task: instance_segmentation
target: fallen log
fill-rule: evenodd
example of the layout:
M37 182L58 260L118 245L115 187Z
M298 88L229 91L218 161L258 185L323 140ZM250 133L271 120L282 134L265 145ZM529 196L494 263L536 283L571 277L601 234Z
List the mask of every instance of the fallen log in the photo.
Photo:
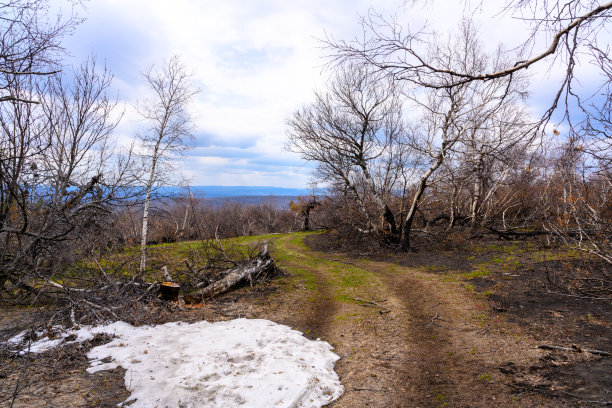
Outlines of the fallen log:
M489 226L488 229L491 233L498 235L501 238L507 240L511 240L515 237L532 237L542 235L553 235L550 231L538 229L533 230L529 231L503 230L498 230Z
M498 235L501 238L507 240L511 240L517 237L522 237L526 238L531 237L542 235L554 235L559 233L543 229L535 229L530 231L504 230L498 230L492 227L488 227L489 233ZM589 234L593 232L590 230L568 230L562 232L562 235L565 235L569 237L578 237L584 234Z
M269 254L266 246L260 255L244 264L224 272L225 277L209 285L202 289L194 295L192 293L191 297L200 301L204 299L214 297L226 292L238 284L248 279L252 284L252 280L268 270L274 263Z

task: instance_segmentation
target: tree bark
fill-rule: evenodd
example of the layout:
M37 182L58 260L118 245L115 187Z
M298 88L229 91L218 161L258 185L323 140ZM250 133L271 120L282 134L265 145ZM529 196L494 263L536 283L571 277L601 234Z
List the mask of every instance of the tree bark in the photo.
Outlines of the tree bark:
M402 232L401 249L405 251L410 250L410 235L411 227L413 223L420 200L427 186L427 182L430 176L439 168L443 161L446 153L445 143L444 141L442 150L438 155L436 162L432 165L421 179L418 186L418 189L414 197L409 211L404 224Z
M142 275L146 268L146 249L148 234L148 221L149 211L151 192L155 176L156 167L159 156L159 149L162 138L163 128L155 146L151 161L151 168L147 185L144 207L143 214L141 245L141 254L139 271ZM164 120L163 126L165 126L165 122Z
M257 276L271 267L274 263L273 259L268 255L267 246L260 255L246 264L229 270L224 278L211 284L199 291L195 298L200 301L206 298L214 297L226 292L244 280L248 279L252 282L253 277Z

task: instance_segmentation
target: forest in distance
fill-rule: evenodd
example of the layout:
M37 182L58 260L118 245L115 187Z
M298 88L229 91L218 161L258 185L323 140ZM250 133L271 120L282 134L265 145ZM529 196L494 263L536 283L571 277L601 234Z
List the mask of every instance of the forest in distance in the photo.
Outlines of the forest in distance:
M525 25L514 45L492 44L483 33L486 7L464 2L462 13L443 36L410 20L410 11L442 6L439 0L399 1L403 15L376 11L376 4L356 16L356 36L326 33L315 44L326 54L316 74L320 84L283 117L282 157L273 149L273 136L218 136L200 128L198 115L219 101L200 99L215 86L201 84L189 64L194 58L176 53L156 60L131 77L138 96L126 103L116 91L127 77L117 79L96 50L76 64L66 44L86 24L89 1L65 1L72 13L53 13L63 0L8 0L0 6L0 407L40 406L44 402L70 407L164 404L171 406L260 406L265 391L251 393L250 377L272 353L250 359L251 345L224 360L211 350L210 373L194 367L193 382L156 366L181 393L156 396L155 375L136 376L132 385L126 373L142 370L140 358L96 355L108 343L141 336L140 327L185 331L185 351L199 348L189 343L204 320L256 334L277 347L264 328L240 319L268 319L270 326L297 341L282 355L305 349L318 370L280 379L268 406L333 407L382 406L531 407L610 406L612 399L612 60L610 56L612 3L598 0L506 0L498 14ZM198 168L208 159L207 169L219 169L218 180L256 184L244 186L199 185ZM272 179L289 186L303 169L310 171L308 188L258 186ZM272 161L239 155L263 144ZM270 377L292 369L278 368L257 385L276 385ZM184 367L201 357L175 357ZM240 53L246 70L259 66ZM302 170L282 171L294 159ZM262 100L252 99L254 116ZM162 351L166 340L153 339Z

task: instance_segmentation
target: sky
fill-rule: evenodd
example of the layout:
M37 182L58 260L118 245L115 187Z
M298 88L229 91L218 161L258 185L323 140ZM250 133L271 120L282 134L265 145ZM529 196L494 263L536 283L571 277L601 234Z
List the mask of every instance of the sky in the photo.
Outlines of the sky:
M105 63L114 75L113 87L123 105L124 116L115 134L120 143L125 144L146 127L135 110L135 102L148 96L148 91L140 74L148 67L178 54L193 76L193 82L201 91L189 108L194 118L194 144L178 164L182 174L193 185L269 186L303 188L308 186L314 164L307 164L298 156L286 150L287 118L293 112L313 100L315 90L322 87L331 72L325 69L328 52L319 40L327 36L348 40L360 34L359 16L373 9L384 15L396 14L400 21L413 27L427 26L443 35L455 28L466 3L446 1L409 3L404 0L259 0L255 1L219 0L92 0L76 4L76 12L86 19L63 43L70 55L68 62L76 65L93 54L99 63ZM494 16L500 9L491 9L488 16L479 17L482 35L493 48L501 41L518 40L527 28L507 16ZM546 82L538 81L533 88L532 104L539 105L539 92L545 92ZM64 0L53 0L54 6L66 11L69 3Z

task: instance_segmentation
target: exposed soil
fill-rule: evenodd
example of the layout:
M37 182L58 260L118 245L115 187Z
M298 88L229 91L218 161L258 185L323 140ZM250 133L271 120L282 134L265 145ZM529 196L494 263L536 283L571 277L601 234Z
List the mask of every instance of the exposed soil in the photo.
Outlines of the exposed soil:
M323 234L307 235L305 241L318 250L306 248L299 234L278 238L272 254L289 276L254 288L244 287L201 307L170 306L166 314L172 320L195 321L203 319L213 321L242 317L270 319L302 331L308 338L320 338L331 343L340 357L336 369L345 387L345 393L332 407L553 407L602 406L612 399L612 358L582 353L554 352L536 349L538 344L571 345L610 351L612 310L610 302L581 299L564 294L558 282L552 284L547 271L565 266L565 262L540 260L534 248L527 243L502 244L495 242L461 250L410 253L402 255L382 253L366 257L327 251ZM2 353L0 364L0 407L11 406L11 396L18 379L23 387L13 406L112 407L125 400L129 394L124 387L123 369L88 375L85 351L104 338L98 338L89 343L44 353L34 360ZM31 323L32 311L11 309L0 319L0 341Z
M603 269L610 275L610 268L596 259L586 260L566 249L549 249L536 240L524 241L481 240L447 249L443 245L432 250L422 245L418 251L406 254L378 250L368 257L381 261L392 258L394 263L415 269L435 280L460 282L468 292L473 292L472 302L490 316L495 316L495 326L502 325L501 331L517 336L535 346L544 344L568 347L577 345L582 348L596 349L611 352L612 326L612 305L610 301L583 295L574 289L576 282L586 277L597 279ZM516 396L539 395L546 398L540 404L555 406L612 406L612 358L565 352L545 352L540 350L523 364L518 364L512 357L498 367ZM333 251L333 236L320 235L307 238L310 245L320 251ZM454 308L466 303L454 301ZM490 338L492 333L487 329L486 336Z

